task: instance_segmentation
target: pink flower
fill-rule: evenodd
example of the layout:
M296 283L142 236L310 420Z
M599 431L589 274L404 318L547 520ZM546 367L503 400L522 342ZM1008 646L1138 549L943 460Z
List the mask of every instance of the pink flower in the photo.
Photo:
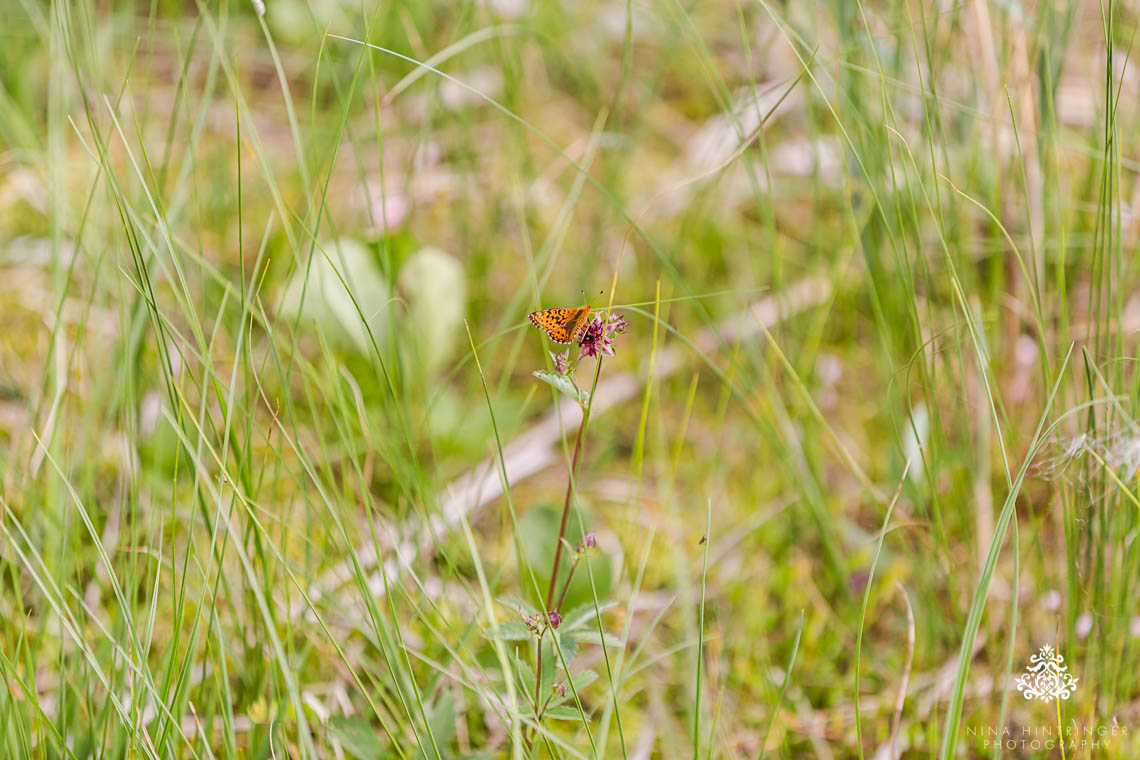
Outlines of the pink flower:
M549 352L553 360L556 371L562 375L566 375L570 371L569 348L557 355L553 352Z
M627 320L616 312L611 312L607 321L598 314L590 324L578 344L581 349L579 359L590 356L615 356L613 336L624 331L628 324Z

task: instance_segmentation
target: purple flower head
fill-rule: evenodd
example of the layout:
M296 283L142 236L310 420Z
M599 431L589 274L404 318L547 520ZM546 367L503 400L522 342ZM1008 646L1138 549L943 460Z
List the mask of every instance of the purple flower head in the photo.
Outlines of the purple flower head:
M557 610L551 610L547 615L551 627L557 629L564 619Z
M591 532L584 535L577 546L578 551L582 551L583 549L595 547L597 544L596 533Z
M549 352L554 363L556 371L562 375L566 375L570 371L569 348L557 355L553 352Z
M533 635L540 635L542 631L541 626L541 613L536 613L533 615L527 616L523 615L523 622Z
M552 683L552 692L560 697L564 697L567 692L566 684L557 681Z
M616 312L610 312L608 320L599 315L595 317L586 330L579 342L581 350L579 361L584 357L595 356L615 356L613 336L624 331L628 324L627 320Z

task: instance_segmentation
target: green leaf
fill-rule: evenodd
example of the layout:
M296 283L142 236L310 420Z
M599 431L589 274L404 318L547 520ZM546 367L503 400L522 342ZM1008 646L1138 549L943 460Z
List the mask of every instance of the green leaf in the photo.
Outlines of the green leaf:
M580 692L598 678L599 674L593 670L585 670L571 675L574 689ZM570 693L568 688L568 694Z
M592 601L572 609L566 614L560 627L561 631L572 631L583 626L587 623L593 623L595 619L595 609ZM601 614L617 606L618 602L614 600L608 600L597 604L597 613Z
M329 731L341 745L345 752L349 755L367 760L375 760L385 756L383 746L377 736L377 732L363 718L338 715L329 717L328 724Z
M543 714L544 716L552 719L576 721L582 721L582 716L578 709L563 705L547 709Z
M519 521L519 540L524 561L534 572L540 588L544 589L549 582L554 553L553 549L558 539L561 516L561 503L557 507L548 503L539 503L524 513ZM592 553L588 560L583 557L572 579L561 609L572 611L593 598L595 588L598 600L609 599L614 575L614 563L609 555ZM571 507L566 540L575 547L584 533L590 529L591 519L578 503ZM563 551L560 563L559 584L564 583L573 560L572 553ZM528 582L522 589L532 604L543 605L543 599L536 593ZM523 567L519 574L527 578L527 568ZM567 626L564 621L560 626L560 630Z
M517 651L514 662L516 673L522 693L527 694L532 694L535 680L535 675L533 669L530 664L521 657Z
M528 627L523 623L519 621L507 621L491 627L484 632L484 637L491 640L526 640L535 636Z
M557 656L548 637L542 644L542 673L539 685L539 699L540 703L544 702L551 693L552 685L555 680L555 664ZM514 666L521 692L526 695L527 702L533 699L536 677L531 661L525 659L516 651Z
M588 404L589 396L588 392L577 388L568 376L563 375L546 370L536 370L532 372L535 377L548 384L560 392L573 399L580 404Z
M440 696L434 706L429 709L428 716L428 721L431 731L430 737L426 731L421 733L421 745L413 756L413 760L426 760L437 757L432 744L433 740L445 759L451 756L446 749L451 742L455 731L456 721L456 699L453 693L448 692Z
M538 609L529 602L519 597L511 595L505 595L495 598L499 603L509 609L514 613L520 613L527 616L532 616L538 613Z
M562 658L567 666L569 665L577 653L579 643L577 638L570 632L559 632L559 644L561 651Z
M575 689L581 695L582 690L598 678L597 672L590 670L587 670L571 675L573 690L568 682L566 696L556 697L551 700L551 706L558 705L569 702L573 704Z
M370 251L363 243L345 237L314 250L311 265L298 267L278 298L277 311L280 316L291 321L299 317L301 329L314 329L334 342L352 347L365 356L373 351L369 329L381 350L387 350L386 338L391 294L388 284L376 265Z
M583 631L575 634L576 638L582 643L600 644L602 640L596 631ZM615 648L620 649L624 646L621 640L609 633L605 633L605 644L607 648Z
M463 318L466 311L466 276L461 263L455 258L442 250L428 246L416 252L401 268L397 283L407 302L408 328L415 337L414 347L419 353L424 367L429 375L437 373L452 354L463 331Z
M548 638L544 638L542 642L542 669L541 673L542 685L541 691L543 698L550 692L551 686L555 679L555 664L557 660L557 654L554 650L553 643Z

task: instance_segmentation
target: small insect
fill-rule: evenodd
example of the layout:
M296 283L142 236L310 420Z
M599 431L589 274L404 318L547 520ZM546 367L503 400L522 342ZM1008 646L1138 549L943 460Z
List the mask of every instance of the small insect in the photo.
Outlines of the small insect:
M560 343L570 343L580 340L589 325L589 315L592 309L588 303L582 306L569 308L550 308L530 313L528 317L533 324L547 334L551 340Z

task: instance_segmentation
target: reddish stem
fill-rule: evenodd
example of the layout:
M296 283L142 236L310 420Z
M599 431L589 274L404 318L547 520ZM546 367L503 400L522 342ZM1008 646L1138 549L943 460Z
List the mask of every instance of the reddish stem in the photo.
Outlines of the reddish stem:
M552 571L544 608L542 612L545 626L537 641L538 648L536 660L536 679L534 700L536 720L541 720L539 704L542 673L542 646L545 630L552 629L549 618L552 608L565 535L566 534L577 469L592 402L591 395L590 404L582 407L583 416L578 431L570 468L568 482L561 519L559 535L557 540ZM592 390L596 388L602 361L602 355L598 354ZM565 589L559 599L559 608L565 596Z
M563 586L556 605L554 609L560 611L567 593L575 571L580 559L580 553L574 559Z
M582 423L579 428L573 455L561 519L560 532L557 540L552 573L547 593L544 612L549 612L553 603L565 535L567 530L568 521L574 488L575 477L580 455L584 433L586 428L586 417L584 411Z

